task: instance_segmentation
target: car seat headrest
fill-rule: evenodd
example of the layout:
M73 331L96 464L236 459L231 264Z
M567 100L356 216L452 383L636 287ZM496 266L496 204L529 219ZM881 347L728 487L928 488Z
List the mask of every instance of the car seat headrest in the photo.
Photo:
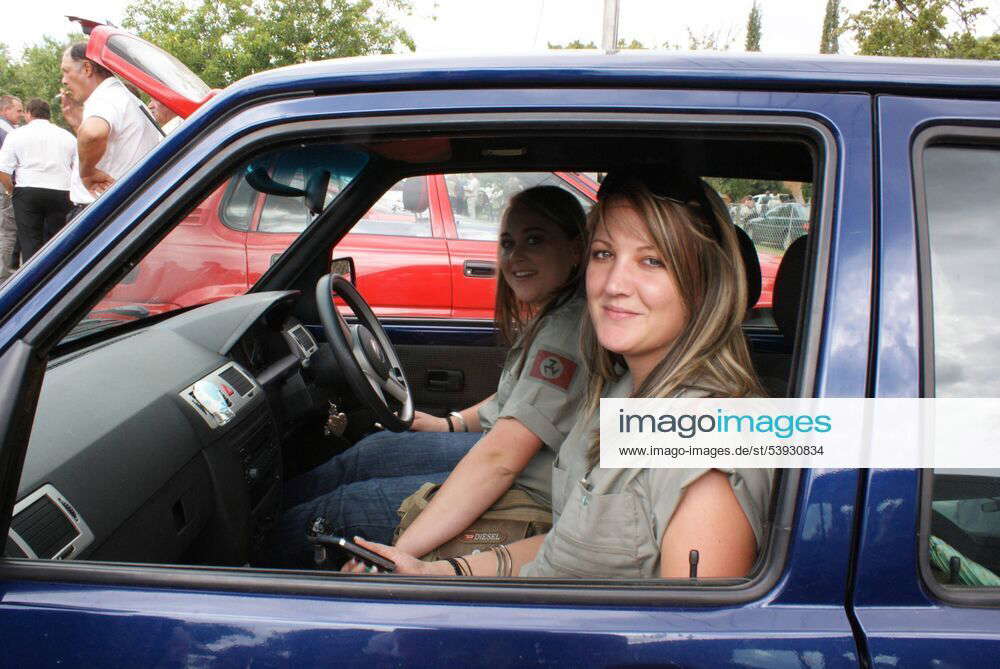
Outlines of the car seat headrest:
M783 256L776 274L773 291L773 317L783 335L790 343L794 342L796 332L806 266L806 254L808 242L808 235L804 235L795 240L788 248Z

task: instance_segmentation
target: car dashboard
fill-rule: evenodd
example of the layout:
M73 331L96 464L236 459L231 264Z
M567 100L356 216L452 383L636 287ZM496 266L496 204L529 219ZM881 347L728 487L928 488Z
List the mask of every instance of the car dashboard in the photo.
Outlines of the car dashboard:
M36 416L43 417L33 427L5 551L8 557L241 565L253 558L279 508L282 474L280 422L304 413L309 407L286 407L290 397L309 403L316 393L287 392L286 387L301 388L311 383L302 375L319 347L307 329L291 315L298 292L270 292L242 296L201 307L52 360L45 375Z

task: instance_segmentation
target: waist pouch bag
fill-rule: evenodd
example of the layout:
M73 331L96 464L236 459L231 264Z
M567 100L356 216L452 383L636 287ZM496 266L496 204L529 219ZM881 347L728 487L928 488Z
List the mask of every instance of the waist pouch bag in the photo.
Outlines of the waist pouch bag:
M467 555L477 550L487 550L492 547L547 532L552 526L552 513L550 508L538 503L524 491L512 488L501 497L471 525L452 539L421 558L429 561ZM397 510L401 520L394 533L393 544L397 542L403 532L427 506L440 485L432 483L426 483L404 500Z

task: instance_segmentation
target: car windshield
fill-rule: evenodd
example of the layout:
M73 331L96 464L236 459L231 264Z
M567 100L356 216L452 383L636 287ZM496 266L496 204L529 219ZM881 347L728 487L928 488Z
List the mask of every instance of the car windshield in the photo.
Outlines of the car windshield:
M245 293L263 271L253 275L247 271L246 255L247 235L260 215L264 198L280 202L280 211L289 222L285 227L295 235L283 239L280 247L271 249L268 266L294 241L361 171L368 162L368 153L353 147L320 144L295 146L260 155L232 170L224 181L206 196L121 280L107 293L64 339L64 343L106 329Z

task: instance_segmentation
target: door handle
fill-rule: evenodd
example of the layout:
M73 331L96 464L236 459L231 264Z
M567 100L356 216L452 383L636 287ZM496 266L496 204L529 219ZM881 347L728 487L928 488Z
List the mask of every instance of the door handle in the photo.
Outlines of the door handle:
M463 272L464 276L474 278L490 278L496 276L496 263L493 261L487 261L465 260L463 264Z
M458 392L464 389L464 372L457 370L429 369L426 373L426 387L431 390L442 392Z

